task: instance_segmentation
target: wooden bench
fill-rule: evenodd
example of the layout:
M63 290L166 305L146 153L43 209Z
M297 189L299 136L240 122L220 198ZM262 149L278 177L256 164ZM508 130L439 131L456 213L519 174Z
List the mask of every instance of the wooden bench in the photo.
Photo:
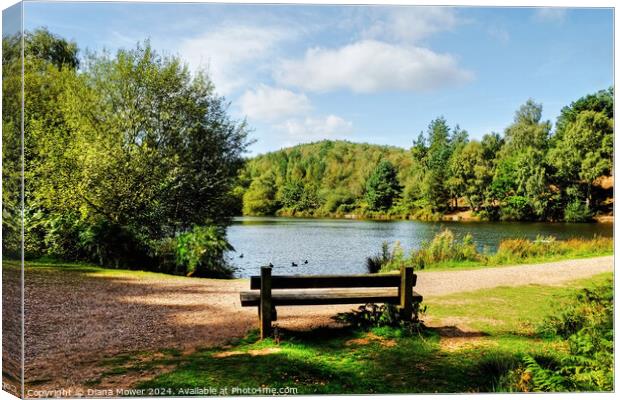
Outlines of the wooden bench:
M326 305L335 304L352 304L385 303L398 305L400 314L403 319L411 319L414 302L422 302L422 296L412 290L417 281L412 267L403 267L400 273L380 274L346 275L294 276L271 276L271 267L261 267L261 276L252 276L250 282L250 291L244 291L240 293L242 307L258 307L261 339L270 336L272 319L277 321L276 306Z

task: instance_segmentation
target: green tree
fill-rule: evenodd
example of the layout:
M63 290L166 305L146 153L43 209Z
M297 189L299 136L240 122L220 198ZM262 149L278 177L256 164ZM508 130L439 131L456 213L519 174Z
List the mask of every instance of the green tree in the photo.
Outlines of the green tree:
M424 163L426 169L424 179L422 183L422 196L428 206L434 211L444 211L448 205L449 193L446 187L447 173L449 160L452 150L450 144L450 130L444 117L439 117L431 122L428 128L428 137L429 147L425 158Z
M379 163L366 182L366 193L365 197L369 207L371 210L384 211L391 207L395 199L399 196L402 189L397 178L397 172L392 164L388 161L384 160Z
M273 173L268 173L258 178L253 180L248 189L243 196L243 213L246 215L254 215L258 216L265 215L273 215L278 208L278 203L276 199L276 191L275 178Z
M42 144L55 137L56 151L62 151L71 134L67 119L59 106L59 99L62 99L69 84L77 79L77 69L79 65L77 45L51 33L43 28L30 32L24 34L24 179L25 183L24 194L24 240L26 257L36 257L45 253L45 242L59 242L47 236L51 229L58 236L67 235L75 239L75 230L67 232L59 228L71 226L67 217L62 218L58 215L49 219L51 213L35 195L40 178L38 173L45 169L44 165L48 162L48 154ZM77 254L74 246L56 246L56 250L65 249L73 254ZM58 241L67 244L66 237ZM65 222L59 225L59 221Z
M246 125L232 120L227 116L225 100L215 94L214 88L208 77L202 73L192 75L177 57L161 57L147 44L131 50L119 50L115 57L92 54L88 56L76 78L67 80L57 103L67 127L63 135L53 130L41 129L39 141L43 162L36 167L38 182L35 192L36 201L52 213L63 214L78 212L81 220L91 227L86 236L96 254L113 256L114 260L101 260L105 263L127 264L117 242L109 243L107 239L123 237L135 245L127 250L127 254L145 253L153 242L174 236L196 225L214 224L224 226L231 218L232 188L243 162L242 156L247 146Z
M452 202L452 208L456 209L458 205L458 199L464 194L466 187L465 177L460 173L462 157L462 152L468 142L468 135L467 131L463 130L457 125L452 132L450 140L450 157L448 160L448 171L445 186Z
M479 211L483 206L486 199L486 192L492 180L492 168L490 160L485 159L483 145L477 141L471 141L465 145L462 149L454 153L451 159L450 169L451 173L448 184L453 185L452 181L458 182L459 192L463 194L472 210Z
M602 176L610 175L613 167L613 141L614 123L605 113L588 110L579 112L574 121L567 122L564 128L562 140L556 141L548 156L550 163L555 167L557 176L564 182L572 187L581 188L582 196L585 200L588 207L595 206L592 194L592 188L595 180Z
M550 195L547 179L548 175L545 157L551 126L550 121L541 121L542 115L542 106L529 99L515 114L514 122L505 131L505 142L498 154L496 171L492 184L493 195L503 203L502 212L504 219L539 219L547 217Z
M22 38L20 34L2 36L2 65L3 69L2 84L2 250L5 258L21 258L21 216L22 204L21 200L22 188L22 159L21 155L22 143L21 125L22 111L22 50L21 46Z
M608 119L613 119L614 115L614 88L611 87L605 90L601 90L593 94L589 94L562 108L560 115L557 120L556 125L556 130L553 137L554 140L561 140L566 129L569 123L574 123L581 112L586 111L591 111L603 113Z

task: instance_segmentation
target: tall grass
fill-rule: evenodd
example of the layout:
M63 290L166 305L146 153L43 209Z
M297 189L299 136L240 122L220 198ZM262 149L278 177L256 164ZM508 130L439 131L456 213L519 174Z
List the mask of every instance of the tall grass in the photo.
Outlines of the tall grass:
M413 250L406 257L401 246L397 242L391 250L386 243L383 244L381 256L376 256L368 259L369 272L386 272L400 269L403 264L413 266L417 269L431 268L441 266L486 266L516 264L527 262L539 262L576 257L584 257L601 255L613 253L613 239L597 236L591 239L578 239L558 240L552 236L538 236L535 240L521 239L506 239L501 241L496 252L492 253L478 250L472 236L468 234L458 240L450 230L446 229L437 234L430 242L425 242L420 249Z

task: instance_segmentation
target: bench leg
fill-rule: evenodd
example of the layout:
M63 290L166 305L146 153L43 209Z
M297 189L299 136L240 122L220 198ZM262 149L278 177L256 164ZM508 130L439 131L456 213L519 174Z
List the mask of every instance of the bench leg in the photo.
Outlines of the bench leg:
M407 321L411 321L413 312L413 267L403 267L401 270L401 285L399 289L400 303L399 309L400 313L401 319Z
M277 310L275 306L272 307L272 312L271 317L272 315L272 321L277 321ZM261 308L260 305L257 309L258 313L257 313L260 323L261 317Z
M263 267L261 270L261 279L260 310L260 334L261 340L271 336L272 308L273 309L271 291L271 268Z

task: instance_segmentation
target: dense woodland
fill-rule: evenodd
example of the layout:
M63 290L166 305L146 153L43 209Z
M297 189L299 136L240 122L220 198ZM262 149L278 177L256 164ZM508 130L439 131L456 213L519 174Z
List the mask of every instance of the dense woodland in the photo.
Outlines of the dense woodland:
M613 189L609 183L613 174L613 87L583 97L564 107L553 128L550 121L542 121L542 106L530 99L515 112L514 121L501 133L487 133L479 140L471 140L467 131L457 125L452 128L442 116L431 121L427 130L416 137L410 149L336 141L325 141L297 146L259 156L249 161L240 176L236 194L241 200L243 213L249 215L273 215L387 217L439 219L446 214L467 211L475 218L493 220L590 221L595 215L610 213L613 205Z
M415 139L410 149L335 141L306 144L249 159L245 157L250 140L246 123L229 118L227 101L219 95L206 73L191 73L181 59L159 55L147 42L126 51L80 54L77 45L43 29L24 34L24 172L22 188L21 129L21 37L3 37L3 249L5 256L20 258L22 189L25 257L88 261L110 267L129 267L201 276L229 276L231 272L223 256L231 248L226 239L226 228L234 215L290 215L435 218L466 208L482 219L586 221L611 209L611 190L601 183L613 174L613 88L586 96L564 108L554 127L541 119L542 106L531 100L522 106L502 135L493 133L472 141L464 129L449 126L445 118L437 118Z

